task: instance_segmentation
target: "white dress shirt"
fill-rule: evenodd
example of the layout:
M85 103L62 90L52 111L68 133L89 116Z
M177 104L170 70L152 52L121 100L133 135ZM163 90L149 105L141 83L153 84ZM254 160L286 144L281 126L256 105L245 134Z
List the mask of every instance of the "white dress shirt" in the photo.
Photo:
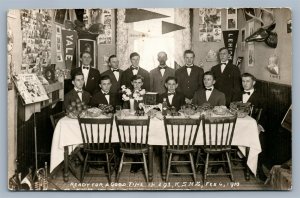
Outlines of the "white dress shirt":
M82 101L82 96L83 90L80 90L75 87L74 88L78 95L81 101Z
M113 71L115 69L111 68L111 70L112 70L114 75L117 81L119 81L119 71Z
M159 68L161 75L163 76L165 72L165 68Z
M168 95L168 99L170 104L172 105L172 103L175 92L174 91L173 95ZM172 92L168 92L168 94L170 93Z
M133 75L137 75L139 67L136 69L132 69Z
M206 98L207 102L208 101L214 88L214 86L207 88L210 89L211 87L211 90L205 90Z
M102 90L101 89L102 93L106 96L105 97L109 105L110 103L110 95L108 94L109 95L105 95L107 93L105 92Z
M82 66L82 71L84 78L85 86L86 86L89 73L90 67L89 65L88 65L84 67L89 67L89 69L83 69L83 64Z
M224 62L221 62L221 72L222 74L225 68L228 63L228 61Z
M243 100L243 104L244 103L248 102L249 98L250 98L254 91L254 89L249 89L251 90L245 90L245 92L250 92L250 94L248 94L244 93L242 96Z
M194 65L186 65L187 69L188 76L190 76L191 70L193 68L190 68Z

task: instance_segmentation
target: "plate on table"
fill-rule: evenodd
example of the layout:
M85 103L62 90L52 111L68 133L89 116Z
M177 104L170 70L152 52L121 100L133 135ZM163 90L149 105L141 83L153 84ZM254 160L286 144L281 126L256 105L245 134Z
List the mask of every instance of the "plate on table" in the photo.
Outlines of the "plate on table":
M92 107L94 108L89 108L87 111L87 115L90 117L98 117L102 114L102 110L96 107Z

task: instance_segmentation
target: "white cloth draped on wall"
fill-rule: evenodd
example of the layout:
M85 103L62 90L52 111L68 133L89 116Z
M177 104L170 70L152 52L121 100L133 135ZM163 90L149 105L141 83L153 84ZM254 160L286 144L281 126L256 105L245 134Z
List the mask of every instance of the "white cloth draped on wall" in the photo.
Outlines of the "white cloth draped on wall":
M184 65L183 52L188 49L191 49L191 41L190 18L190 13L189 9L160 9L156 8L154 9L144 9L146 10L169 16L170 17L154 19L131 23L125 23L125 9L118 9L117 14L117 55L120 61L120 69L126 69L131 65L129 57L131 52L137 52L141 55L140 66L149 71L158 65L157 57L157 53L164 50L168 55L167 65L175 68L175 62L180 65ZM184 27L185 29L175 31L164 34L162 34L162 21L175 24Z

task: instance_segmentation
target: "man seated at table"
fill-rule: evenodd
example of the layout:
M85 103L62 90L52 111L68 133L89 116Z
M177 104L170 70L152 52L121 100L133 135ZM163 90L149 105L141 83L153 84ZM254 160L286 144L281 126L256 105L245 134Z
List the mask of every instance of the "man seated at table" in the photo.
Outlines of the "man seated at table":
M167 102L168 107L175 107L178 112L182 106L185 104L185 98L183 94L175 90L178 86L178 82L176 77L170 76L166 79L165 84L165 86L167 90L167 91L159 96L159 98L158 102L160 103L164 102L163 101L165 97Z
M76 102L78 99L86 104L89 104L91 97L91 96L88 91L83 90L84 80L84 76L82 72L81 71L77 71L73 76L72 74L72 83L74 86L74 88L65 95L63 106L65 111L69 105L73 102Z
M212 72L208 71L209 72L205 72L203 77L204 87L206 88L198 90L197 90L194 95L192 101L192 103L199 106L205 103L208 103L213 106L225 106L226 103L225 94L221 92L214 87L215 81L216 83L215 78Z
M94 93L90 102L90 105L94 107L98 107L100 104L111 105L115 108L116 105L118 105L118 97L116 93L112 93L111 91L111 87L112 85L110 77L107 75L103 75L105 76L101 76L100 81L99 88L100 86L100 91Z

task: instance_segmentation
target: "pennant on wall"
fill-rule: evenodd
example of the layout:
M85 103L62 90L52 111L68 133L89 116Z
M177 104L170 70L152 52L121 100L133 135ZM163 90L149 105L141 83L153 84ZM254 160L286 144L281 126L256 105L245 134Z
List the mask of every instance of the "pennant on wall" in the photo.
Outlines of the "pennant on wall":
M75 48L77 40L77 33L76 31L66 30L62 30L62 35L63 47L65 58L64 56L66 69L72 69L72 65L74 57Z
M125 14L125 23L129 23L143 21L152 19L163 18L169 17L170 16L165 15L150 11L142 9L126 9Z
M223 31L224 44L227 49L228 49L229 55L228 59L231 61L233 61L234 54L238 38L238 36L239 30L225 30L227 31Z
M177 25L177 24L167 22L163 21L162 22L162 34L164 34L175 31L183 29L185 29L185 27Z

